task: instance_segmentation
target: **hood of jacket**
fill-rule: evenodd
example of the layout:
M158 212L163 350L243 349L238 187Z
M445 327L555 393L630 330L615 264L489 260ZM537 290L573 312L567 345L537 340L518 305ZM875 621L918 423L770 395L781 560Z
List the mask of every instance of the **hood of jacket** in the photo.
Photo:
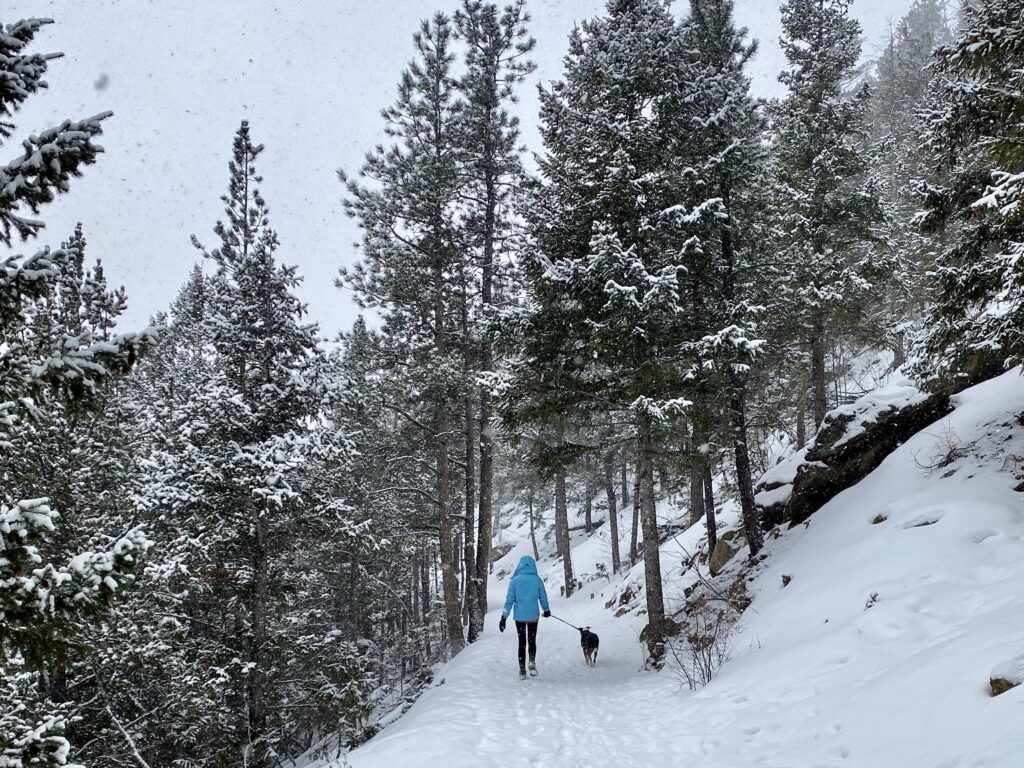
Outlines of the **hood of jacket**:
M522 557L519 562L513 575L513 576L517 576L525 574L537 575L537 569L535 559L531 556L527 555Z

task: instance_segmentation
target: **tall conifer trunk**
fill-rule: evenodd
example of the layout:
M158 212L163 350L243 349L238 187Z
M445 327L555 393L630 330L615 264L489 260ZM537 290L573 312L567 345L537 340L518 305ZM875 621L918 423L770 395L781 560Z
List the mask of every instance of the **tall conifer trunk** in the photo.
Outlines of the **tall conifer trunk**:
M640 466L640 449L638 440L637 459L633 488L631 536L629 554L631 566L635 565L639 556L638 548L640 520L640 481L641 477Z
M593 532L593 497L594 493L593 482L593 468L591 459L588 457L585 461L584 472L585 470L584 493L584 526L585 532L589 534Z
M694 462L689 469L690 490L689 495L690 515L689 519L690 525L696 524L704 515L704 469L701 463Z
M712 552L717 542L717 526L715 512L713 477L711 461L709 459L703 466L705 517L707 533L709 545L709 552Z
M555 475L555 520L557 537L560 542L565 584L565 596L570 597L574 590L575 584L571 554L571 548L568 519L566 484L566 473L564 467L559 466ZM561 437L558 443L561 444Z
M760 515L755 504L749 456L746 405L747 376L732 366L729 373L730 405L734 435L734 450L743 525L751 555L756 555L763 545L763 535L760 525ZM736 300L736 258L730 221L720 225L720 239L723 261L723 296L731 310ZM722 198L726 211L730 210L731 192L729 179L722 181Z
M491 394L485 385L480 392L479 426L479 514L476 562L475 566L478 633L482 631L488 604L487 591L491 544L493 533L493 455L494 449L493 438ZM495 216L497 201L494 179L488 175L486 189L487 198L485 207L483 257L481 268L481 300L486 318L493 301L493 271L495 228ZM491 332L485 327L481 340L480 369L482 373L492 372L494 368Z
M475 463L477 444L477 426L475 421L473 371L475 352L468 316L469 304L468 287L463 277L462 316L463 373L465 389L464 404L464 433L465 461L464 480L463 560L464 572L463 597L463 611L467 621L467 640L470 644L475 641L482 627L482 623L479 615L481 609L477 587L477 576L476 549L474 545L476 500L476 468Z
M615 476L614 451L608 451L604 457L604 470L605 490L607 499L611 549L612 573L618 573L621 567L619 545L618 509L615 488Z
M816 317L810 342L810 372L811 394L811 412L815 434L821 426L827 412L827 398L825 360L825 337L823 325L820 318Z
M689 499L690 513L689 522L691 526L697 523L704 515L704 490L703 481L706 458L699 451L700 439L695 422L691 427L690 449L691 459L689 469ZM699 408L699 403L692 407Z
M638 422L638 462L640 515L643 532L643 547L646 603L648 616L647 642L652 658L658 662L663 654L664 631L663 627L665 618L660 561L660 544L658 531L654 490L654 450L650 419L644 414Z
M438 530L441 582L450 654L455 655L464 646L458 585L455 570L454 532L451 518L450 493L449 421L445 393L439 389L434 394L434 414L433 433L435 464L435 501L438 517ZM443 359L447 351L447 342L444 324L444 272L439 262L434 269L434 297L433 320L434 348L438 358Z
M806 422L806 410L807 398L806 383L801 374L801 391L797 402L796 419L796 447L798 450L804 448L807 443Z

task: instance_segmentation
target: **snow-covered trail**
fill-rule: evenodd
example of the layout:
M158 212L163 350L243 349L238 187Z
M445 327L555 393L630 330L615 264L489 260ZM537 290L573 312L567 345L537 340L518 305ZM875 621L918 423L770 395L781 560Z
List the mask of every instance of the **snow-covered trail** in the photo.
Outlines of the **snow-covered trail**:
M651 684L664 683L668 696L679 688L671 679L637 673L642 661L634 623L613 619L597 600L582 602L551 599L552 613L578 626L593 623L602 644L596 667L585 666L577 632L552 618L542 619L538 632L538 677L522 681L518 677L516 632L511 622L503 635L496 631L506 582L492 583L491 609L483 637L463 652L445 670L443 675L400 720L348 758L352 768L442 766L449 768L495 765L516 767L617 765L626 768L653 765L651 751L662 747L656 733L662 725L651 700Z
M552 612L577 625L591 625L602 639L597 668L585 667L576 631L551 619L540 620L537 680L518 681L515 630L495 631L508 571L530 545L523 539L497 565L490 591L491 609L484 637L443 668L431 688L399 719L346 759L353 768L603 767L806 768L1019 768L1024 762L1024 685L992 698L987 681L993 669L1024 665L1024 381L1018 369L957 395L955 412L911 438L864 481L836 497L808 522L769 542L770 557L747 587L753 598L734 639L732 657L708 686L690 693L669 668L659 673L642 672L638 635L645 617L631 613L616 619L604 603L628 584L636 598L642 565L613 584L598 574L607 549L603 526L595 536L574 538L574 559L585 588L568 600L552 597ZM662 545L667 595L679 597L688 578L681 567L682 552L692 551L701 531L692 530ZM562 582L559 563L548 557L538 564L552 594ZM954 443L957 457L940 461Z

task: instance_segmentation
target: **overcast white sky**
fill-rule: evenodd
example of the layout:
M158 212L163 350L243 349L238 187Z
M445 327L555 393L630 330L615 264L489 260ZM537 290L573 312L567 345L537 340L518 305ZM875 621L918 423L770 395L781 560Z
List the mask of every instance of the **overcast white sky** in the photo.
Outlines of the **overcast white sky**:
M326 337L348 327L359 312L348 294L332 286L338 267L356 259L357 227L342 214L336 169L358 170L364 152L383 139L379 110L393 100L396 79L411 54L411 35L420 19L438 9L451 11L459 0L5 0L4 24L26 16L52 17L57 22L42 32L36 50L63 51L66 57L51 63L48 91L29 100L17 121L20 133L36 132L67 117L78 118L113 109L101 142L108 151L62 199L44 210L48 228L40 242L59 244L81 220L89 243L89 259L102 258L111 282L126 286L131 307L121 326L127 330L144 325L154 312L167 306L198 257L188 238L195 232L204 243L213 244L212 225L221 217L231 140L241 118L250 119L255 138L267 146L260 169L273 224L282 239L281 260L298 265L305 281L300 294ZM602 12L605 0L530 0L538 69L523 90L521 115L526 143L536 150L536 84L559 77L566 36L576 22ZM782 91L775 79L784 62L778 48L779 18L776 0L737 0L737 15L762 45L752 72L757 93L770 97ZM912 0L855 0L853 11L865 27L866 53L875 52L888 27L910 7ZM6 156L14 156L16 146L7 145Z

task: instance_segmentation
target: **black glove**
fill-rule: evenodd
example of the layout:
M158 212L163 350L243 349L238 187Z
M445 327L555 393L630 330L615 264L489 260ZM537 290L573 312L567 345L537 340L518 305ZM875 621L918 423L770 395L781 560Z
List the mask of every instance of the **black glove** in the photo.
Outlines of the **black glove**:
M500 632L504 632L506 627L506 617L502 616L499 622L499 630Z
M543 615L543 617L547 618L551 616L551 614L550 610L545 610L542 615Z

